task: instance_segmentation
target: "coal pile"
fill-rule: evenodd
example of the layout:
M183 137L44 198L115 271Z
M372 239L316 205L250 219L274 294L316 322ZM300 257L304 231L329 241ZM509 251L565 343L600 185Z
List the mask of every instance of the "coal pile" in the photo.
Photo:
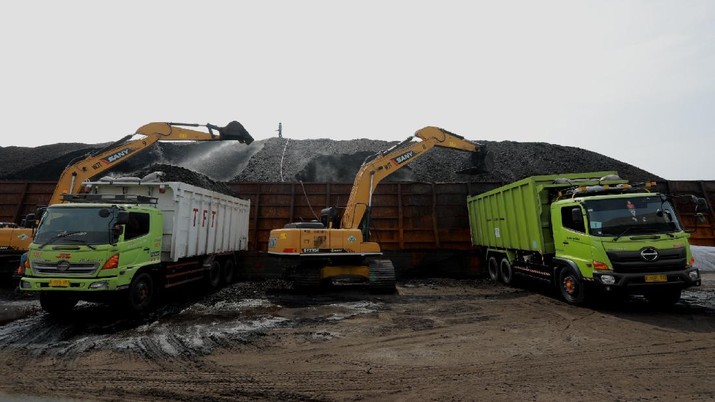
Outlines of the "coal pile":
M188 169L176 166L164 164L156 164L136 172L131 176L140 178L153 177L162 182L182 182L213 191L232 196L238 196L223 182L217 182L204 175Z
M159 163L164 170L179 167L205 176L213 182L321 182L352 183L356 173L365 159L398 143L369 139L341 140L320 139L300 140L274 137L247 145L232 141L216 142L158 143L101 175L122 176L130 175L139 177ZM507 183L534 175L614 170L626 179L637 182L664 179L646 171L600 154L579 148L535 142L531 143L507 141L477 141L487 149L487 173L475 171L471 153L447 149L436 148L388 177L386 181ZM101 149L100 145L70 144L57 144L34 148L0 147L0 180L57 180L61 172L73 158ZM180 178L188 173L182 171L175 176Z
M664 179L636 167L596 153L578 148L542 143L523 143L508 141L497 142L476 140L486 151L486 173L475 171L471 153L449 149L436 148L388 177L387 181L448 182L499 182L506 183L535 175L615 170L624 178L637 182ZM294 140L273 138L266 141L263 149L256 153L243 170L233 181L278 182L282 181L327 182L352 182L358 169L367 156L380 152L397 143L363 139L348 141L316 140Z

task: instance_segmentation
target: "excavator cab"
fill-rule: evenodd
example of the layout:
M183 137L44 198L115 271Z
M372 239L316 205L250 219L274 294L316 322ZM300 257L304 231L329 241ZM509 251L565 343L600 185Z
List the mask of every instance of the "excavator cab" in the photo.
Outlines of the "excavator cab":
M321 221L326 228L338 228L339 226L341 217L336 207L328 207L321 210Z

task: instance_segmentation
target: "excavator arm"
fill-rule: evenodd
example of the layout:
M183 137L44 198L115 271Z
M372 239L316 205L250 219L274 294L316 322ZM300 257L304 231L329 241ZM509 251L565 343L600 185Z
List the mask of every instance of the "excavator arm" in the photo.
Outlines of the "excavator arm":
M208 132L191 129L185 127L200 127L201 125L195 124L158 122L146 124L138 129L135 134L131 134L101 150L82 159L72 161L60 176L56 187L49 201L49 205L61 202L63 193L72 194L77 192L83 182L90 179L138 154L159 141L213 141L236 140L242 143L249 144L254 140L239 122L233 121L225 127L219 127L209 124L202 126L207 128ZM141 135L141 138L131 140L135 135ZM219 134L214 134L215 130Z
M429 126L418 130L415 134L396 146L381 153L372 159L367 161L362 165L355 178L351 193L339 226L344 229L351 229L360 227L364 240L368 239L368 231L370 211L372 206L372 196L377 185L386 177L419 158L435 147L439 147L472 152L481 152L480 145L467 140L460 136L440 128ZM410 142L414 137L421 138L421 142Z

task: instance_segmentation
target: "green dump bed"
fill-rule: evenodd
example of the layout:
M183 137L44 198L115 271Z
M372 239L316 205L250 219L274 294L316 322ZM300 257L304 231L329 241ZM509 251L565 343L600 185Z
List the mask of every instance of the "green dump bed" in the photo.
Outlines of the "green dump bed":
M542 254L551 254L555 252L551 226L549 190L570 187L577 185L595 185L600 183L599 179L608 176L618 176L614 171L576 173L555 175L533 176L475 196L470 196L467 200L472 245L500 249L512 249L536 251Z

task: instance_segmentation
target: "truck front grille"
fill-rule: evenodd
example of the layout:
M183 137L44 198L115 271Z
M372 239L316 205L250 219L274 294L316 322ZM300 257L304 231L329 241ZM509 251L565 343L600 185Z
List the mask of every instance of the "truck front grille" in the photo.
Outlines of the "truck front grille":
M636 251L628 251L608 252L607 255L613 265L614 272L629 273L664 272L682 270L686 268L686 253L685 248L663 249L659 249L651 248L647 254L652 254L651 251L654 250L658 253L658 257L654 260L650 261L643 257L642 250Z
M97 263L70 263L69 265L58 263L54 264L44 263L33 263L32 268L36 273L44 275L54 275L58 274L67 275L93 275L100 265Z

